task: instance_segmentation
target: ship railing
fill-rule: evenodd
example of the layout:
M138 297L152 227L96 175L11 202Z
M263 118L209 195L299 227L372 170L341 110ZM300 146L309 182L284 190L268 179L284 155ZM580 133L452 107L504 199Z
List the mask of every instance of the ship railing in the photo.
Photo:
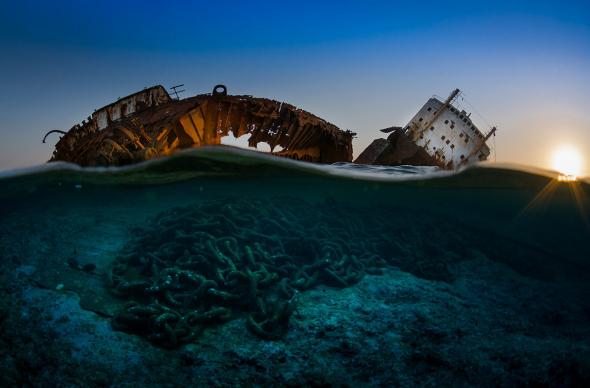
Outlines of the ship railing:
M438 99L437 100L444 104L444 102L446 99L442 97L435 94L434 95L433 93L432 98Z
M457 102L457 100L459 96L452 100L450 105L452 106L456 109L458 109L466 111L466 109ZM431 97L436 99L443 104L445 100L446 102L446 98L444 98L435 94L434 93Z

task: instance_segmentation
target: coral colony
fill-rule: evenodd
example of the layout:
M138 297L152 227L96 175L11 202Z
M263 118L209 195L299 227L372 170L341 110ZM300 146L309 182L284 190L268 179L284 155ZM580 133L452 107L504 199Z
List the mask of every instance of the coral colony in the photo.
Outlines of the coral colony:
M233 197L221 197L205 203L185 208L176 208L160 213L144 227L135 228L136 240L110 267L109 278L113 293L130 301L112 317L112 326L117 330L146 335L149 340L164 347L174 347L195 341L205 324L225 322L247 312L246 327L253 333L267 340L279 338L287 327L289 318L296 308L298 293L320 284L344 288L358 282L367 274L378 275L388 265L401 267L423 278L450 281L454 279L445 266L456 255L447 250L458 243L449 235L439 234L433 243L421 244L420 231L413 227L408 233L416 236L403 242L404 235L396 233L400 229L399 218L380 208L345 205L330 199L323 204L311 205L294 198L274 198L266 201L241 199ZM439 255L425 255L424 249L435 251ZM395 258L386 252L395 252Z

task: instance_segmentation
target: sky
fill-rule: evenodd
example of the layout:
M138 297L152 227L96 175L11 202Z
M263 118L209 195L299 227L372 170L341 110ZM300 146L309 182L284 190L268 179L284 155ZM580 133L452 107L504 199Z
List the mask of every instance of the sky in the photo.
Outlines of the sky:
M50 158L59 135L50 134L45 145L41 141L46 132L55 129L66 131L97 109L146 87L185 84L183 97L210 92L216 84L226 84L229 94L245 94L287 102L312 113L342 128L358 133L353 143L355 157L376 138L385 137L377 130L391 126L404 126L433 94L446 97L456 88L462 89L465 98L483 118L472 113L472 120L485 134L491 125L498 128L496 137L488 143L495 149L488 161L506 162L553 169L552 155L565 146L582 157L582 176L590 176L590 2L586 1L376 1L249 1L100 1L0 1L0 171L43 164Z

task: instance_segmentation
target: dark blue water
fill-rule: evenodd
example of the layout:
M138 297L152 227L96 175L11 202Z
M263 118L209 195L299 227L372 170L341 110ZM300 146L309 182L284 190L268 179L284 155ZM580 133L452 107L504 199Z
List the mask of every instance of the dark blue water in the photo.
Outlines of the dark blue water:
M329 197L348 203L386 207L402 207L411 212L430 212L532 245L568 260L573 260L586 267L590 266L590 259L587 254L589 237L588 224L590 184L586 181L558 182L556 173L507 165L477 166L453 173L430 167L382 167L340 163L328 166L297 162L246 151L210 148L184 153L143 165L120 168L83 169L69 164L49 164L28 170L3 173L0 194L4 200L3 213L19 209L11 204L22 203L29 207L45 202L44 206L66 207L74 203L90 206L94 204L119 206L130 202L143 209L174 207L179 203L195 203L220 195L235 195L245 198L264 198L287 195L311 202L323 201Z
M108 335L124 335L124 341L138 341L149 349L136 352L148 358L161 349L178 352L207 343L211 331L234 327L249 339L311 352L314 342L307 342L300 326L308 324L322 296L313 293L329 290L333 298L354 298L350 292L372 294L366 315L384 303L389 314L396 310L381 299L409 277L430 290L429 309L444 309L444 297L437 302L435 287L444 287L442 294L476 297L482 314L493 309L511 314L523 308L537 318L535 309L556 318L540 318L539 329L550 338L555 323L555 336L563 339L564 350L573 343L586 347L588 338L580 337L590 321L590 307L582 292L555 296L573 304L565 313L536 299L528 308L502 304L500 293L515 303L529 282L550 293L587 287L590 270L589 185L587 181L561 182L555 173L508 166L478 166L448 173L435 168L406 166L393 168L341 164L320 166L225 148L204 148L132 167L85 169L65 164L51 164L25 171L4 173L0 178L2 262L4 266L6 287L19 287L21 301L27 299L27 287L40 287L57 292L73 291L80 299L79 306L109 322ZM411 380L398 380L377 361L367 359L366 346L323 358L327 362L346 362L334 359L350 352L358 365L350 374L352 385L383 386L419 384L426 370L448 382L458 379L458 385L486 385L495 375L506 385L527 383L536 370L524 361L508 361L510 351L494 356L481 371L473 371L473 365L453 366L430 356L418 357L414 349L441 346L436 338L426 344L408 344L407 355L389 362ZM588 377L587 362L578 358L581 350L551 361L566 371L540 365L538 382L550 385L561 379L563 386L573 386ZM504 327L507 343L515 341L509 324L496 312L486 317L488 328L463 327L464 333L444 345L450 361L458 348L469 352L493 346L489 337L474 347L458 338ZM345 368L323 369L316 364L319 386L343 385ZM440 319L422 324L424 333L440 330L445 338L443 323L455 315L441 315ZM268 379L268 385L298 386L277 371L277 376ZM302 368L301 359L281 362L289 373ZM347 328L329 326L327 317L320 331L346 332ZM99 365L106 356L90 352L86 356ZM519 286L510 291L504 288L503 276ZM263 385L253 370L247 384ZM13 362L14 373L24 380L22 367ZM495 280L481 273L506 272ZM16 306L19 298L12 294L5 299ZM224 334L225 347L232 343L232 334ZM539 357L547 352L540 347L530 357ZM296 380L313 387L312 377ZM394 324L420 327L420 321L401 323ZM52 379L30 378L31 385ZM339 312L344 321L356 313ZM216 371L232 378L237 377L229 371ZM535 318L521 317L534 326ZM376 340L388 341L382 332Z

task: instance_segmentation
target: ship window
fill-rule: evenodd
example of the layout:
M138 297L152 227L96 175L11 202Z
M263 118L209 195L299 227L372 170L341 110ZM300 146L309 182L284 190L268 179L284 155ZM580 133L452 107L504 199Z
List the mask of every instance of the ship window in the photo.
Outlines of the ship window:
M463 119L463 122L467 123L467 119Z
M446 137L443 135L441 138L441 140L445 140Z
M454 149L455 147L453 143L451 146L451 149Z
M433 150L436 150L436 147L433 147Z
M421 118L420 117L419 122L422 122L423 120L423 118Z
M434 126L431 126L430 129L432 132L434 130Z
M456 126L453 125L451 125L450 128L452 129Z
M461 159L463 160L465 158L464 155L461 155L460 158Z
M463 119L463 115L460 115L459 118L462 119Z
M446 159L445 155L442 155L442 159Z
M462 133L459 135L460 137L461 138L465 135Z
M445 124L448 124L449 122L449 120L447 120L446 119Z
M447 139L446 144L449 144L450 142L450 140L448 140Z
M449 109L453 112L455 112L455 109L453 108Z
M467 137L465 140L465 143L468 143L469 139Z
M431 111L431 107L430 106L427 110L427 111Z

